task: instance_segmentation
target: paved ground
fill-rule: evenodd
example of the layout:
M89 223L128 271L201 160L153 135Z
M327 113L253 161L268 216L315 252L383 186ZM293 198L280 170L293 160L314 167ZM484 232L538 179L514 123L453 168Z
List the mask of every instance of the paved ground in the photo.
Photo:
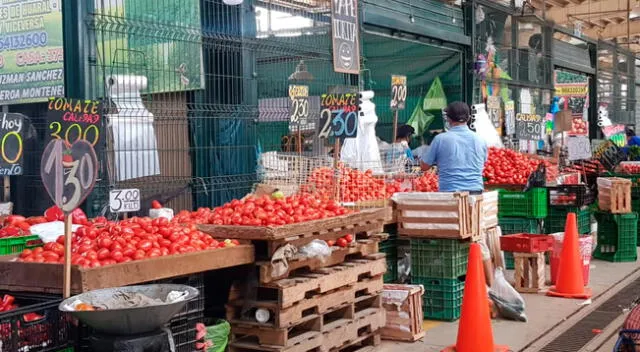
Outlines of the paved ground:
M584 300L572 300L548 297L541 294L528 294L524 295L526 303L526 313L529 319L527 323L500 320L493 321L494 339L496 343L508 345L512 351L536 351L564 329L589 311L628 282L640 275L640 263L612 263L600 261L592 261L590 286L594 294L593 305L584 305ZM425 321L426 335L423 340L412 344L383 341L382 345L375 350L379 352L396 351L411 352L425 352L438 351L456 341L458 323L449 323ZM622 316L618 321L611 324L599 338L583 350L588 351L611 351L615 342L615 333L623 320Z

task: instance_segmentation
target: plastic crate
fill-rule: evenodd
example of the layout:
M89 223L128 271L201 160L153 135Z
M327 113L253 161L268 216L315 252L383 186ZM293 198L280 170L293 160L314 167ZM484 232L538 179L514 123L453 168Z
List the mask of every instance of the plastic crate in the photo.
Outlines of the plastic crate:
M602 212L596 212L595 215L598 222L598 229L597 246L592 256L598 259L615 262L630 262L637 260L637 256L638 232L638 217L637 213L623 214L613 214Z
M503 252L504 256L505 264L505 269L512 270L514 270L514 257L512 252Z
M415 284L423 285L425 289L423 297L423 310L424 318L437 320L452 321L459 319L461 314L461 308L464 291L464 276L452 279L432 278L424 278L418 279L412 277L412 283Z
M58 311L58 306L62 300L60 297L8 292L0 292L0 297L7 293L15 297L15 301L19 308L6 312L0 313L0 345L3 351L37 351L42 350L55 351L62 350L66 351L70 341L74 339L71 327L72 316ZM28 322L24 320L27 313L34 313L40 315L42 319Z
M43 242L38 235L31 235L29 236L12 237L4 238L0 239L0 255L6 255L18 253L22 252L24 249L37 247L42 246Z
M516 191L499 190L499 217L520 217L540 219L547 216L548 209L547 198L548 192L546 188L534 188L526 192Z
M560 232L564 232L565 228L567 213L576 213L578 229L579 234L587 234L591 232L591 212L588 206L580 207L557 207L553 206L550 207L548 216L545 220L545 233L550 234Z
M541 233L540 227L539 220L535 219L519 218L510 218L506 217L504 218L499 218L499 224L501 231L503 235L507 234L524 233Z
M384 241L380 242L379 247L379 251L386 254L387 270L383 277L383 281L386 283L392 283L396 281L398 276L398 270L397 268L398 264L397 243L395 239L389 239Z
M579 207L592 204L595 202L595 194L589 190L586 185L560 185L556 186L548 187L548 197L550 206L556 206Z
M553 241L553 237L545 235L535 234L528 234L525 233L521 234L517 234L505 235L500 237L500 246L503 251L526 253L546 252L552 249Z
M411 261L411 275L417 279L430 278L455 278L463 275L466 273L469 248L469 243L451 239L411 239L410 245Z

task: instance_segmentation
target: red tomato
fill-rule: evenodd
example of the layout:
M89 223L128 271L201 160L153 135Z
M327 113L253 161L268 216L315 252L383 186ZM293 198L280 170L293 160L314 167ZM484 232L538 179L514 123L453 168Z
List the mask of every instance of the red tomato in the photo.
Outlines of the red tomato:
M160 209L162 208L162 204L158 201L157 200L153 200L151 204L151 207L154 209Z
M336 242L337 245L342 248L347 247L348 243L346 239L342 238L339 238Z

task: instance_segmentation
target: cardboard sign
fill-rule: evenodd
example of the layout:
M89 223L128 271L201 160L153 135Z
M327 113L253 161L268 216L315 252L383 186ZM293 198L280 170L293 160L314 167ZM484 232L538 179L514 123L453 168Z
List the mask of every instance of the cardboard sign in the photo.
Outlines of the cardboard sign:
M626 156L622 150L612 142L608 140L599 145L596 149L593 150L593 157L601 163L607 170L612 171L615 169L620 162L626 160Z
M323 94L321 97L321 110L318 136L321 138L328 138L331 136L342 139L347 138L354 138L357 136L358 120L358 93L335 93L331 94Z
M500 97L494 96L489 96L486 103L487 109L487 113L491 122L493 126L497 131L499 135L502 135L502 121L501 106Z
M29 119L24 115L16 113L2 113L0 123L0 176L22 175L23 171L22 161L24 150L24 139L25 133L29 128Z
M520 113L515 116L516 128L516 138L522 140L540 140L542 137L542 130L543 124L542 117L538 115L532 114L528 114Z
M588 136L570 136L567 141L568 159L571 161L589 159L592 157L591 150L591 145Z
M358 9L358 0L331 0L332 39L333 57L334 71L339 73L360 74L360 59Z
M62 139L52 139L44 150L41 162L41 177L46 190L53 201L59 207L67 214L71 212L81 204L91 192L96 182L98 171L98 164L95 152L91 144L80 139L68 147Z
M128 212L135 212L140 210L141 206L141 200L140 193L139 189L123 189L121 190L111 190L109 196L109 204L111 212L117 213Z
M398 75L392 75L391 80L391 101L390 106L391 110L403 110L405 109L407 94L407 77Z
M571 131L573 127L573 118L570 110L563 110L556 113L554 119L554 129L558 132L562 132Z
M309 87L305 85L289 85L289 97L291 102L289 111L290 119L290 125L295 126L304 126L308 123L309 111Z
M47 134L54 139L61 139L70 145L79 140L83 140L89 142L93 148L100 150L103 143L104 138L102 134L103 128L102 109L102 105L100 101L65 98L49 98L47 117Z
M514 102L510 100L505 102L505 124L506 134L511 136L511 135L515 134L515 107Z

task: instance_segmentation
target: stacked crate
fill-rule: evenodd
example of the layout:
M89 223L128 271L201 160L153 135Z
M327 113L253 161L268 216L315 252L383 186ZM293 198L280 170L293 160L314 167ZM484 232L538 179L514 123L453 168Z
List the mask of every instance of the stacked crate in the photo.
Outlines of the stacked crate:
M631 183L631 207L633 212L640 214L640 174L631 174L619 173L612 175L618 178L628 179ZM640 223L638 229L638 236L637 234L638 241L639 246L640 244Z
M395 200L398 211L398 235L410 241L411 271L411 283L424 286L422 311L426 319L453 321L460 318L463 292L470 242L481 238L485 227L497 225L497 203L494 207L493 220L485 219L484 215L483 196L471 196L466 193L422 193L418 194L396 194ZM490 213L489 206L486 213Z
M615 262L632 262L637 260L638 213L632 211L631 188L632 183L630 180L616 177L602 177L597 179L598 187L598 206L600 210L594 214L598 222L597 245L593 254L594 258Z
M547 205L548 192L546 188L533 188L525 192L500 189L498 201L499 213L499 225L501 228L502 235L521 233L538 234L542 233L541 223L548 216L548 203ZM514 264L513 253L509 252L504 252L505 262L506 269L514 269Z
M342 351L377 345L380 340L380 332L386 321L386 313L382 305L383 276L387 268L387 260L384 253L380 253L380 234L383 229L381 221L366 221L367 232L357 231L365 225L342 224L342 229L316 229L307 234L290 234L275 241L253 241L256 248L257 278L250 278L230 296L227 305L227 319L231 326L231 337L229 347L230 352L259 351ZM354 241L345 248L334 246L330 255L322 258L299 255L289 258L286 271L278 271L271 259L282 245L295 244L300 249L315 239L334 240L343 236L346 231L353 231Z
M397 231L396 226L392 225L387 225L384 229L385 233L389 236L386 240L380 242L379 247L380 252L385 254L386 258L387 266L387 271L384 275L384 283L395 283L398 279L398 244Z

